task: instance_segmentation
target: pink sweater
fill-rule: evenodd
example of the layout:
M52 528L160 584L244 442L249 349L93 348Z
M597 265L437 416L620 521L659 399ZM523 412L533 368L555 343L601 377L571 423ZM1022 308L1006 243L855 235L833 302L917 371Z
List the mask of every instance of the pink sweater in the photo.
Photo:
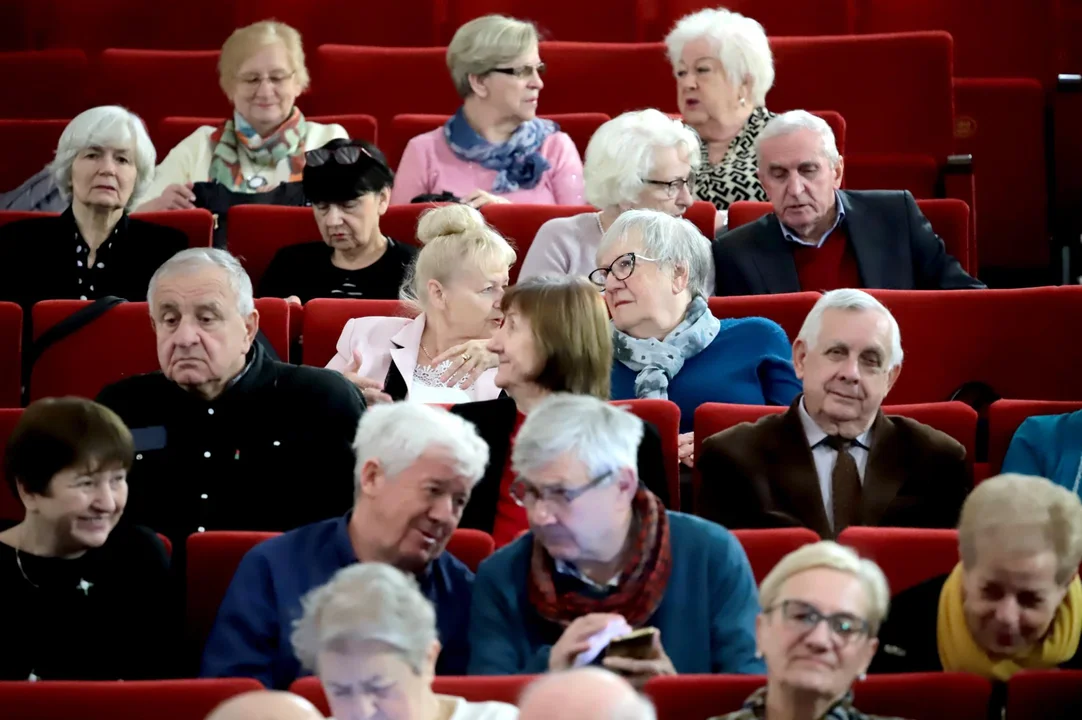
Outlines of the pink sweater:
M491 193L497 172L483 168L478 164L457 159L447 144L441 127L410 139L404 152L396 174L390 204L409 204L412 198L424 194L448 191L461 198L481 189ZM557 132L547 138L541 146L540 153L551 165L534 188L500 194L511 202L533 204L584 205L584 188L582 163L574 143L566 133Z

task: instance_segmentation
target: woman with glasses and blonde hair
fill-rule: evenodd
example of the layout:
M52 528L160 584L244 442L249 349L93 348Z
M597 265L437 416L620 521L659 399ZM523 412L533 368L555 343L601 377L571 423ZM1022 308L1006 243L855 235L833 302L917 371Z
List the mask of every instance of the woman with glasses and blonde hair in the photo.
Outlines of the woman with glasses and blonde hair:
M639 209L622 213L605 233L596 256L598 266L588 278L602 290L611 315L615 361L612 373L612 399L649 398L669 399L681 407L681 460L690 467L693 462L693 426L695 409L705 401L757 405L789 405L802 389L792 366L790 343L783 329L774 321L761 317L718 319L712 315L707 301L713 290L714 270L710 244L691 222L656 211Z
M196 197L192 190L192 183L211 181L219 183L231 191L245 193L266 192L284 182L296 182L302 179L305 149L319 148L332 139L349 137L347 131L338 124L326 125L307 121L295 103L298 97L309 88L309 78L301 36L295 29L283 23L267 20L235 30L223 45L218 64L220 87L235 109L233 115L218 126L202 126L170 151L158 167L139 211L155 211L193 208Z
M714 720L822 720L874 720L874 716L863 714L852 705L852 684L864 675L878 647L877 632L885 618L890 604L888 582L876 563L859 557L853 550L828 540L804 546L784 557L761 583L759 596L762 610L756 622L756 644L767 666L766 686L749 697L742 709Z
M485 15L459 27L447 49L447 64L463 105L442 127L410 139L398 167L398 179L392 195L392 204L408 204L417 197L448 192L475 208L492 203L516 202L520 203L582 205L583 196L582 162L573 141L554 122L536 117L545 66L539 55L539 37L534 24L499 15Z
M603 234L623 211L638 208L654 209L679 218L694 204L695 172L700 164L698 137L690 128L654 109L623 113L604 124L592 135L587 149L584 169L586 199L600 211L549 220L540 227L523 262L520 279L548 273L587 276L595 267L595 255Z

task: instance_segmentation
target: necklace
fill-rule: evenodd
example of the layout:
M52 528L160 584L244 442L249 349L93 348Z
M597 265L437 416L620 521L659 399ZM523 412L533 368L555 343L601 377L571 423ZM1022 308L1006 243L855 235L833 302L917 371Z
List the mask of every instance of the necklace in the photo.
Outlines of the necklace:
M431 361L435 358L427 351L422 342L419 346L422 351L427 358Z
M36 589L40 589L40 587L29 578L26 573L23 566L20 555L20 547L18 543L15 548L15 559L20 573L26 582Z
M603 236L605 232L601 219L601 212L597 212L595 216L599 230Z

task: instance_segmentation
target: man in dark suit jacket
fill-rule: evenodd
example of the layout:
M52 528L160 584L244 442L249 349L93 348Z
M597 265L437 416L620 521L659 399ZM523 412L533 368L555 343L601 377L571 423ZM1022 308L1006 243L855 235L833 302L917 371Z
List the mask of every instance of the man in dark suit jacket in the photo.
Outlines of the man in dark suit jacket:
M844 168L829 124L805 111L790 111L771 120L758 138L758 176L775 212L723 234L713 243L717 295L745 295L828 290L844 287L892 289L981 289L984 284L968 275L946 249L908 191L896 190L864 191L840 191Z
M705 440L697 463L702 477L698 513L731 529L804 526L830 539L850 525L954 528L969 485L963 446L948 435L907 418L884 416L880 404L900 373L902 354L897 324L880 302L860 290L844 289L826 293L809 314L793 347L794 368L804 384L804 392L786 412L732 427Z

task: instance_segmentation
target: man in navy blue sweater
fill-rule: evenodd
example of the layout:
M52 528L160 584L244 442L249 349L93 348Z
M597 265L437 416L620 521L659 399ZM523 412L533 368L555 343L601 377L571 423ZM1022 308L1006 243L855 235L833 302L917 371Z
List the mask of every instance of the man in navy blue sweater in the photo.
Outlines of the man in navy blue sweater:
M415 402L376 406L363 414L354 444L357 482L354 507L348 515L307 525L257 545L242 560L220 608L202 657L202 677L252 677L271 688L286 689L302 672L289 641L294 621L301 616L302 596L328 582L337 571L356 562L383 562L416 575L422 591L436 608L439 638L443 647L437 667L438 674L465 675L469 653L467 634L473 575L464 564L443 550L458 524L474 484L481 478L488 461L488 448L470 423L445 411Z

